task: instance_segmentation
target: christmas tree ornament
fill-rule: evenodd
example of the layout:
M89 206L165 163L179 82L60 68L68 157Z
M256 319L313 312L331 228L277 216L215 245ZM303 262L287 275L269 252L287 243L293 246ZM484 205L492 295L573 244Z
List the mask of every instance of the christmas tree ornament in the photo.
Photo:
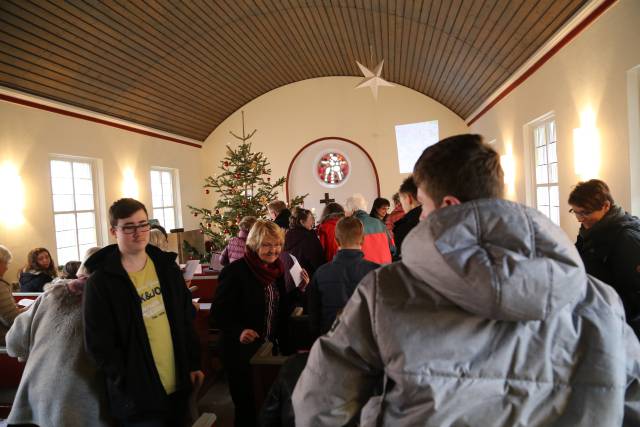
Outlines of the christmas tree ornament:
M206 195L210 194L210 190L208 189L207 189L205 190L205 194L208 194Z

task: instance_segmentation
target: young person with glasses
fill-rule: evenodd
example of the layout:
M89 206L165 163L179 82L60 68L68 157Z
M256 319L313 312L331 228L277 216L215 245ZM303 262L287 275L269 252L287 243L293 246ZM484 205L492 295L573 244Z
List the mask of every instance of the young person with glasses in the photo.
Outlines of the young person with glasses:
M619 293L625 308L626 320L640 337L640 220L626 212L621 206L615 203L607 184L601 180L593 179L585 182L579 182L570 193L568 202L571 207L570 211L581 225L578 234L576 245L588 273L612 286Z
M146 207L137 200L126 198L115 202L109 209L110 233L118 243L105 247L87 260L86 265L93 272L86 285L84 303L85 339L87 351L105 375L111 414L124 426L181 426L185 424L188 398L192 385L202 380L204 375L200 369L200 356L197 336L193 326L195 311L191 303L191 297L178 266L175 262L176 254L148 245L150 227Z

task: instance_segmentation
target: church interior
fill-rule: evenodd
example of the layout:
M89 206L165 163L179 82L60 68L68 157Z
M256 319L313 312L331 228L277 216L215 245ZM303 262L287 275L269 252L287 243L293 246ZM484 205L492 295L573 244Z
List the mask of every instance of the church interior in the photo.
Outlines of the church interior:
M191 258L204 260L191 280L201 307L195 318L204 364L204 384L196 397L196 413L217 415L193 425L233 426L233 411L220 354L220 341L207 318L219 278L211 257L213 235L232 238L243 215L220 217L216 203L228 190L235 200L253 200L266 216L265 206L274 200L289 202L300 195L317 222L330 201L343 205L356 192L365 198L367 214L375 198L391 200L425 149L453 135L478 134L499 155L504 177L504 199L539 210L574 242L581 226L568 199L577 183L595 178L607 183L617 205L633 216L640 214L640 0L337 0L85 1L5 0L0 2L0 241L12 253L2 278L9 284L16 283L32 248L47 248L55 266L82 259L86 249L118 243L109 221L109 208L118 198L133 198L145 204L149 216L166 229L169 249L178 253L181 265ZM8 418L24 365L0 346L0 419ZM266 395L282 361L275 356L254 374L255 393ZM257 171L259 183L271 192L258 196L232 170ZM249 140L252 158L238 150ZM24 299L40 298L39 294L25 293ZM20 290L13 290L17 302Z

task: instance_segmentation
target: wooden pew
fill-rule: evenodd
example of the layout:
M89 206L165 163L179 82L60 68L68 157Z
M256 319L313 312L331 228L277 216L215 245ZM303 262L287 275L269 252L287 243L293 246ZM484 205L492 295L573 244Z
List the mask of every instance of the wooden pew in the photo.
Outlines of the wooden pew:
M0 419L7 418L11 409L15 395L25 367L25 363L19 362L17 358L10 357L7 353L6 347L0 347Z
M192 293L192 298L200 298L199 302L208 303L212 302L218 285L218 272L203 270L203 273L194 275L190 286L197 286L198 289Z

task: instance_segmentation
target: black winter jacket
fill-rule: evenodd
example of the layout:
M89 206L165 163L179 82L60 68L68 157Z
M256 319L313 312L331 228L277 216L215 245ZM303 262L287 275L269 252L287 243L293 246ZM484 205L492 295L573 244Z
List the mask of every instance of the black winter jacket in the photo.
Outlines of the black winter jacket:
M285 362L281 368L275 381L271 387L262 407L259 420L261 427L295 427L295 416L291 399L297 381L306 365L309 353L300 353L292 356Z
M43 292L44 285L52 281L54 279L44 272L40 273L21 272L19 278L20 292Z
M401 257L402 243L408 234L419 222L419 218L423 208L419 206L412 209L401 218L394 223L393 231L396 249L396 252L394 256L394 260L399 260Z
M142 314L140 298L121 262L121 256L117 245L110 245L97 252L86 261L87 268L93 272L85 286L83 306L85 329L85 345L88 353L105 375L110 408L113 416L122 420L156 417L165 415L167 397L155 365ZM190 372L200 370L200 356L198 339L194 327L195 310L191 301L191 297L178 266L175 262L176 254L163 251L149 244L145 250L155 265L173 341L176 372L176 392L190 392Z
M301 266L308 272L311 277L320 266L326 263L323 248L317 235L314 231L298 226L287 231L285 238L284 250L297 258Z
M356 288L361 279L371 271L379 268L378 264L365 260L363 252L359 250L349 249L343 249L338 251L332 262L321 266L316 272L309 286L308 293L309 302L310 332L314 339L329 331L337 315L344 307Z
M263 341L265 336L265 303L264 286L255 278L244 257L226 266L220 274L218 287L212 303L210 320L213 327L219 328L222 332L223 344L223 351L227 357L237 357L247 363ZM287 334L288 318L291 312L290 300L285 289L284 276L275 282L279 292L279 304L275 327L275 335L279 345L279 350L285 354L290 352L289 342ZM251 345L240 343L239 339L243 329L251 329L259 333L259 338Z
M289 220L291 215L291 211L289 209L285 209L279 213L275 219L274 222L278 225L285 230L289 230Z
M624 305L627 319L638 335L640 331L640 220L636 217L630 215L617 206L613 206L605 217L588 230L581 227L576 246L585 265L587 273L592 275L610 285L618 292Z

